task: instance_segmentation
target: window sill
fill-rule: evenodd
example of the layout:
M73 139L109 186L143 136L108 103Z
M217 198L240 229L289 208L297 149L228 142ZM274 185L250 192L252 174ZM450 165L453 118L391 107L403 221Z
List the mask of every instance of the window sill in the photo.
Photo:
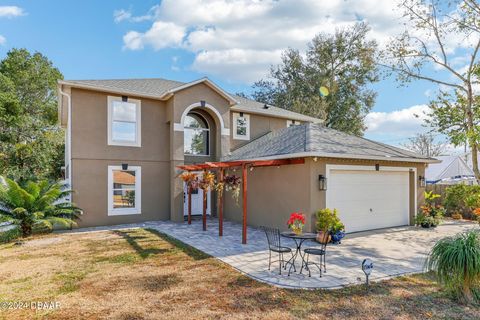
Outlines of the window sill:
M108 144L110 146L116 146L133 147L141 147L141 144L139 143L135 143L121 142L109 141Z
M111 210L108 212L108 216L114 216L131 215L137 215L142 213L137 209L113 209L115 210Z
M234 136L233 139L236 140L249 141L250 139L250 137Z

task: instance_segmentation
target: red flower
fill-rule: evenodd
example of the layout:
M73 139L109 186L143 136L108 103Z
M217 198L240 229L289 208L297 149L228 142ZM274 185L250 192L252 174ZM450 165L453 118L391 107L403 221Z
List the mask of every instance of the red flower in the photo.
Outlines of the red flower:
M294 223L298 222L302 224L305 224L305 218L303 214L299 212L295 212L291 214L289 220L287 221L287 225L289 226L294 224Z

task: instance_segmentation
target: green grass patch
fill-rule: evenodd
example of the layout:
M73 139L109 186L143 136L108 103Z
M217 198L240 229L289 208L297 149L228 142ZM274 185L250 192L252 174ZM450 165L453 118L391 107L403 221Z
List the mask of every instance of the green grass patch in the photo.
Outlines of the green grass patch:
M81 282L87 275L90 272L86 270L75 270L63 273L56 274L55 280L60 282L61 284L59 291L60 294L70 293L78 290Z

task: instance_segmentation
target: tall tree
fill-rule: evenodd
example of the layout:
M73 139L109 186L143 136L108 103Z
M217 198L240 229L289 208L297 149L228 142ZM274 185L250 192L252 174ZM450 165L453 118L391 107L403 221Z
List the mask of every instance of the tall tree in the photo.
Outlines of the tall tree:
M39 53L32 54L25 49L12 49L0 63L0 173L14 179L20 180L49 178L54 179L59 178L63 151L63 133L57 124L57 81L63 78L62 74L52 64L46 57Z
M409 138L408 142L401 144L402 147L409 150L420 154L429 157L433 157L442 155L446 151L447 144L443 142L436 142L434 135L427 133L421 133L412 138Z
M475 0L453 0L449 2L437 0L405 0L399 5L407 21L408 29L394 39L388 46L384 54L383 66L396 73L398 82L405 84L413 80L425 80L437 85L441 88L438 98L431 103L431 110L430 119L426 121L443 133L446 133L454 144L468 143L472 153L473 167L477 180L480 180L480 174L477 155L480 141L478 131L479 114L475 109L475 95L473 87L480 82L477 71L479 60L480 38L480 4ZM463 65L459 66L459 61L464 61Z
M335 34L319 34L309 43L305 57L297 50L289 49L282 54L282 63L277 66L272 66L270 72L270 79L257 81L254 85L253 98L259 101L315 117L323 119L326 126L352 134L361 135L365 129L364 118L374 105L376 93L368 88L369 84L379 81L376 63L376 55L377 45L375 41L367 39L368 25L364 23L358 23L351 27L336 30ZM321 87L325 87L329 90L329 95L323 95L319 92Z

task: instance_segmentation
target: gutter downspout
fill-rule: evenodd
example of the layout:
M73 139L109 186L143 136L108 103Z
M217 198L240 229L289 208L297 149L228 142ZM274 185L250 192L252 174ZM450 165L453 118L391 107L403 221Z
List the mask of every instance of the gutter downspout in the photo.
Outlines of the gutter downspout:
M69 188L72 188L72 178L71 173L72 171L71 166L72 168L71 149L71 96L63 91L62 89L62 85L60 85L59 88L59 93L67 98L67 137L66 141L68 148L67 147L68 153L68 155L66 152L66 158L68 161L68 180Z

